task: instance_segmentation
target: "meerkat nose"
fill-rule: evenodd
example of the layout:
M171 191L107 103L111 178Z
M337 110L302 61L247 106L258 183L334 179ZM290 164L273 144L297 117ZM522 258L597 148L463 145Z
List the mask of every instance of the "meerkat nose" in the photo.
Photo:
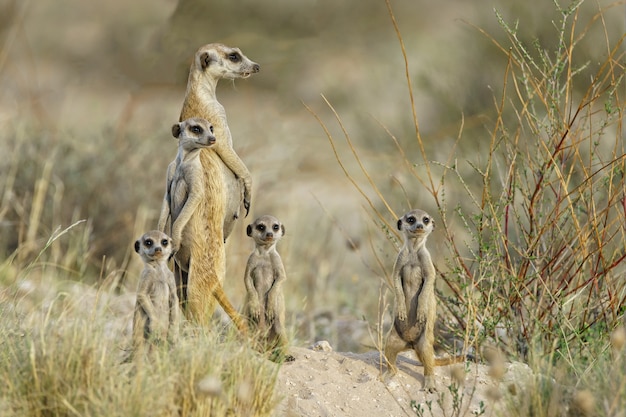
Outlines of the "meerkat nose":
M160 247L155 247L155 252L160 252L158 253L162 252L162 248Z
M257 73L258 72L260 71L260 65L255 63L253 66L253 72Z

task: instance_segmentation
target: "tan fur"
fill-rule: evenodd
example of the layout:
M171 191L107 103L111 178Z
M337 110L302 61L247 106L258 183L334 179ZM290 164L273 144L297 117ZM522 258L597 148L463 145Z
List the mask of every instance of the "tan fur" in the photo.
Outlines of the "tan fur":
M189 273L197 259L192 258L190 249L193 245L192 225L198 220L196 213L200 204L206 197L204 185L202 165L199 158L201 149L206 149L214 145L216 141L212 126L208 121L198 118L191 118L172 126L172 135L179 140L177 158L169 164L165 194L158 226L160 230L164 230L169 218L175 256L176 274L176 288L183 307L183 311L187 310L187 298L188 282L182 272ZM221 286L215 286L213 291L220 304L243 333L247 330L244 322L228 300Z
M206 198L203 198L196 212L189 223L190 243L190 258L198 261L192 263L189 271L187 308L188 316L203 324L207 323L214 311L216 298L212 295L217 287L221 287L225 273L225 253L224 242L232 230L235 221L239 216L242 200L247 211L249 207L251 188L251 176L242 161L231 161L230 165L220 156L227 153L224 148L232 148L232 139L223 106L218 102L215 94L218 81L222 78L246 78L251 74L259 71L259 65L251 61L236 48L230 48L220 44L209 44L200 48L196 53L190 69L186 94L180 117L180 121L193 117L198 117L208 120L213 126L217 142L215 146L201 151L200 158L204 172L203 178Z
M393 270L392 277L394 285L396 314L392 328L387 339L384 353L389 365L389 371L391 375L397 373L396 361L398 353L407 350L413 349L424 367L425 384L424 388L430 392L435 391L434 366L439 365L444 365L460 361L456 358L436 360L434 354L434 326L436 318L435 276L435 269L426 245L427 236L434 230L434 221L426 212L416 209L405 214L397 223L398 229L403 233L404 243L397 257Z
M174 343L178 337L179 320L180 316L175 286L174 276L168 267L168 260L172 252L172 239L164 233L154 230L146 233L135 242L135 250L141 257L144 263L144 268L141 273L138 285L136 303L133 322L133 344L135 353L142 351L147 341L151 346L166 341Z
M277 349L282 360L293 360L292 356L283 354L288 343L284 326L285 320L285 310L282 284L287 278L282 260L275 246L285 233L285 229L279 220L272 216L265 215L260 217L247 227L247 235L255 240L255 248L248 258L244 279L247 294L244 312L250 324L254 328L261 345L261 350L266 351Z

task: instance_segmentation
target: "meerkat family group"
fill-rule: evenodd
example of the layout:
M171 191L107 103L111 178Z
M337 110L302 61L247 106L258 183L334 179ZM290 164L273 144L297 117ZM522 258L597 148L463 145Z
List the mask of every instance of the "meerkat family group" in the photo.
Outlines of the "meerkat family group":
M222 287L225 273L225 242L241 213L242 205L247 217L251 205L252 183L250 172L234 150L224 108L216 99L216 86L220 79L246 78L260 70L260 66L248 58L238 49L219 44L207 44L198 50L191 65L185 97L178 123L172 125L172 134L178 141L178 152L167 168L165 191L157 229L147 233L135 242L135 249L145 263L139 280L133 330L133 342L136 349L141 349L147 342L153 345L168 341L173 344L178 336L180 310L190 320L206 326L218 302L243 335L247 335L250 328L258 350L275 354L281 360L294 360L286 351L288 343L285 328L285 311L282 285L286 278L285 268L275 246L285 233L285 226L274 216L261 216L247 226L247 235L253 239L255 246L247 261L244 280L246 294L243 318L229 301ZM434 228L434 221L425 211L413 210L401 217L396 224L405 240L393 268L395 304L395 318L384 347L390 376L397 372L396 361L399 352L413 349L424 366L425 390L435 390L434 366L449 363L435 359L433 345L436 314L435 270L425 241ZM173 258L173 273L167 264Z

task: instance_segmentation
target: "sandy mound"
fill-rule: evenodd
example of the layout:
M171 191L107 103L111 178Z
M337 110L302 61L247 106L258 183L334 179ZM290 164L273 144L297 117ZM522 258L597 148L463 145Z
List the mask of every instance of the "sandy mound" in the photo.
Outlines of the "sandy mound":
M444 416L443 406L449 416L452 409L451 370L453 366L436 367L437 393L428 393L423 390L423 369L410 351L398 356L399 373L393 378L384 382L381 380L379 352L373 351L361 354L319 351L303 348L291 348L290 352L297 360L285 364L280 369L276 390L283 398L277 410L276 416L299 416L303 417L324 416L397 416L418 415L411 407L420 404L425 415L430 416L426 403L431 400L432 416ZM481 401L488 415L489 409L494 406L494 399L523 374L527 375L529 368L522 364L507 364L506 371L500 383L495 382L488 374L488 366L468 362L465 366L465 381L457 396L461 401L461 415L480 415Z

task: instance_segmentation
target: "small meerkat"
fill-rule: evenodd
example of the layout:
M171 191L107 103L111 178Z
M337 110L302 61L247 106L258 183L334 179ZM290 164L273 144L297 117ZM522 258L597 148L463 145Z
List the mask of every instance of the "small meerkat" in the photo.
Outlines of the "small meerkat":
M282 284L287 278L282 260L276 249L276 245L284 235L285 227L276 217L265 215L258 218L251 224L247 225L247 235L255 241L255 247L248 259L244 277L244 282L247 293L244 311L249 321L255 329L260 339L263 350L277 350L280 358L289 361L293 360L293 356L284 354L288 342L284 326L285 320L285 310Z
M191 250L194 244L193 237L199 235L198 229L202 232L202 225L198 225L197 219L192 221L201 201L206 198L206 192L202 167L199 157L200 150L214 145L216 141L211 123L201 118L191 118L172 126L172 134L179 142L176 159L169 164L167 174L166 189L158 225L159 230L164 231L169 218L173 243L172 247L176 268L176 286L184 311L186 311L187 301L188 276L179 272L189 273L192 269L193 258ZM241 318L224 294L221 285L218 281L212 291L224 309L241 331L245 333L247 329Z
M220 79L248 78L252 74L259 72L260 66L245 56L240 50L217 43L201 46L196 52L190 68L186 92L179 121L194 117L200 117L209 121L214 127L214 131L217 141L215 146L201 150L200 155L207 195L202 200L197 211L193 216L198 218L197 223L199 228L195 229L190 250L192 258L196 257L194 274L183 271L178 271L189 284L186 302L188 306L188 316L200 323L207 323L217 306L211 290L224 281L226 268L225 253L225 241L231 232L243 204L247 213L250 205L251 187L251 176L243 163L227 163L221 158L228 153L224 148L232 148L232 137L228 126L225 109L216 98L216 87Z
M189 259L189 248L185 245L180 245L183 241L183 232L187 224L205 195L202 166L199 159L199 153L201 149L214 145L216 141L213 131L213 126L206 120L199 118L191 118L172 126L172 136L178 140L178 150L176 158L169 165L167 171L166 188L160 216L158 223L158 229L164 232L169 218L174 249L173 250L178 260L187 266Z
M389 365L389 372L392 376L397 373L396 361L398 353L407 350L413 349L424 368L425 382L424 386L425 390L432 392L436 390L434 375L434 366L453 363L459 359L435 359L434 352L434 328L436 317L435 281L436 275L429 251L426 247L426 240L435 227L435 222L429 214L419 209L415 209L407 213L397 221L397 228L402 232L404 243L394 264L392 276L395 295L395 320L386 341L384 353Z
M137 296L133 322L133 343L135 350L142 348L146 341L153 345L167 341L174 344L178 336L180 315L174 277L168 266L168 261L172 252L172 238L160 231L154 230L146 233L134 243L135 250L141 257L145 265L140 276L137 291Z

